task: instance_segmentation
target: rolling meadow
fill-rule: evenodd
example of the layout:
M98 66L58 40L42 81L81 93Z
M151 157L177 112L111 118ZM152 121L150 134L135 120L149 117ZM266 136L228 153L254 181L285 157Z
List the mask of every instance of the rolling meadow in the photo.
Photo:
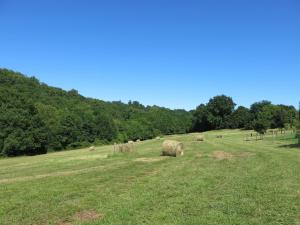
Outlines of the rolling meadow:
M239 224L285 225L300 224L300 149L294 134L288 133L276 136L267 135L263 140L244 140L251 131L229 130L204 132L204 141L196 141L196 133L166 136L161 138L134 143L134 150L129 153L114 152L112 145L89 148L73 151L56 152L43 155L0 159L0 225L13 225L22 224L26 225L51 224L65 225L78 224L147 224L151 225L200 224L230 225ZM166 139L182 141L184 148L184 157L170 157L160 156L162 143ZM220 134L223 138L215 138Z

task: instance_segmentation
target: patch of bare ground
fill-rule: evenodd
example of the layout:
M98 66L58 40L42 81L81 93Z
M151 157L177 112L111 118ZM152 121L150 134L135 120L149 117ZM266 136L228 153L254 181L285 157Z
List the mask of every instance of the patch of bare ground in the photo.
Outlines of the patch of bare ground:
M74 219L80 221L85 222L93 220L100 219L104 217L104 215L96 212L94 211L82 211L84 212L80 212L74 215Z
M214 151L211 156L212 157L218 160L222 160L226 159L229 160L233 158L234 157L233 154L222 151Z
M209 156L212 157L218 160L230 160L234 158L239 158L250 157L255 155L255 153L247 152L243 152L235 153L235 154L223 151L215 151Z
M58 223L58 225L69 225L73 224L77 222L88 222L98 220L103 218L104 216L104 214L97 213L96 211L82 211L77 213L71 218Z
M155 162L167 159L164 157L153 157L151 158L138 158L133 161L137 162L141 162L148 163Z

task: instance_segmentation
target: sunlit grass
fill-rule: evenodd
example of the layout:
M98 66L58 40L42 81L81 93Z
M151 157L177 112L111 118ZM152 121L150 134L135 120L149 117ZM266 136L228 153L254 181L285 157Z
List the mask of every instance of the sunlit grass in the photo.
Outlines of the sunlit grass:
M275 137L267 137L263 140L257 141L245 141L244 137L247 132L234 130L214 131L205 133L205 142L195 142L195 134L183 135L174 135L166 138L174 139L184 142L185 150L185 155L179 158L165 157L160 156L162 140L154 140L142 142L135 145L135 152L128 154L113 154L113 146L97 147L94 152L87 149L68 151L32 157L23 157L0 160L0 225L29 224L148 224L153 225L198 224L259 224L266 225L287 224L300 224L300 148L295 145L296 141L291 134ZM217 134L222 134L224 138L216 139Z

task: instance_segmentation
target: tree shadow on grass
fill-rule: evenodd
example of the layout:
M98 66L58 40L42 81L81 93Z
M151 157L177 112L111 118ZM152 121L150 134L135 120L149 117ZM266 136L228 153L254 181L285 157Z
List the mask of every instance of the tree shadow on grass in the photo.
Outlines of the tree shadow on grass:
M300 144L296 143L297 144L291 144L278 146L281 148L292 148L299 149L300 151Z

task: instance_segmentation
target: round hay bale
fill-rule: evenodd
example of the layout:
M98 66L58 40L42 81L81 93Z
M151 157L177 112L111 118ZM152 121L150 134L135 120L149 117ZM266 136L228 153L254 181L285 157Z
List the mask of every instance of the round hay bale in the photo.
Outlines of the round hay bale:
M95 146L93 146L89 147L90 152L91 151L94 151L95 150Z
M200 134L196 136L196 141L204 141L204 135Z
M129 153L133 151L133 145L128 143L124 144L122 144L116 145L114 146L115 150L115 151L123 153Z
M165 156L174 156L172 157L182 156L184 155L183 144L183 143L173 140L165 140L162 145L162 155Z

